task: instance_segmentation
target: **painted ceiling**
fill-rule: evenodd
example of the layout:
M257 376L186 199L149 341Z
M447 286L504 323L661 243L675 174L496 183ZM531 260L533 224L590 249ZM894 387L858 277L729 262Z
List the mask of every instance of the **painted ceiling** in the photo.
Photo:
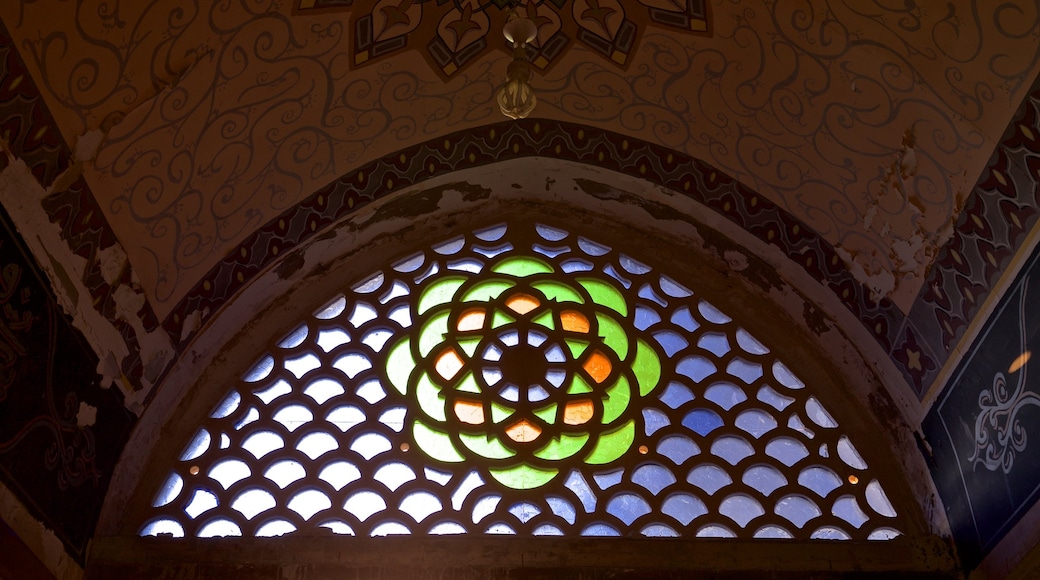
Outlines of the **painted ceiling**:
M709 164L775 205L830 244L848 270L876 299L887 298L904 314L909 311L939 250L949 238L958 214L1037 72L1040 31L1037 4L1022 0L994 8L965 0L927 7L911 2L709 2L545 0L519 6L540 28L528 52L537 71L533 83L540 103L532 116L609 132ZM308 199L314 192L370 163L449 136L502 122L494 97L510 56L500 31L508 3L315 0L122 3L86 0L4 3L0 14L63 137L75 151L74 171L81 172L160 321L166 319L218 264L250 236Z

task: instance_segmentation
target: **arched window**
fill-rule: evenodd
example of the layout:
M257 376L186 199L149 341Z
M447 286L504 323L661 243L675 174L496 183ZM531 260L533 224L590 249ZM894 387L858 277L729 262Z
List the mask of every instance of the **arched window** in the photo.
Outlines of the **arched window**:
M696 292L695 281L678 280L588 237L545 224L499 224L429 246L365 277L290 330L229 391L176 459L140 530L141 535L210 536L266 536L319 532L365 536L399 534L514 534L532 536L664 536L817 539L892 539L905 529L879 481L825 405L822 385L804 384L785 362L779 345L765 345Z

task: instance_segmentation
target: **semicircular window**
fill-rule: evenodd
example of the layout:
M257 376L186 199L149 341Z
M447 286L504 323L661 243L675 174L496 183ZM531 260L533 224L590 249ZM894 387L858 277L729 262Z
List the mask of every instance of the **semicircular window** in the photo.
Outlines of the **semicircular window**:
M393 263L317 310L261 357L197 430L154 499L152 514L141 535L260 536L316 532L368 536L395 534L494 534L592 536L671 536L824 539L887 539L900 535L896 511L854 445L814 393L775 354L724 313L675 280L600 243L554 227L499 225L440 243Z

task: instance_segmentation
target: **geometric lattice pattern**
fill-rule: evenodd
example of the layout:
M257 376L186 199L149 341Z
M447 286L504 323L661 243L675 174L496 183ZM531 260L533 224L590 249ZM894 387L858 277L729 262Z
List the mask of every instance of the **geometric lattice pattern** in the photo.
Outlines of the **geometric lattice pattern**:
M819 539L889 539L899 535L899 519L881 484L818 397L772 351L723 313L679 282L624 254L556 226L495 225L427 247L366 278L318 310L262 356L204 422L175 463L140 534L207 537L329 533L368 536L396 534L494 534L592 536L664 536Z

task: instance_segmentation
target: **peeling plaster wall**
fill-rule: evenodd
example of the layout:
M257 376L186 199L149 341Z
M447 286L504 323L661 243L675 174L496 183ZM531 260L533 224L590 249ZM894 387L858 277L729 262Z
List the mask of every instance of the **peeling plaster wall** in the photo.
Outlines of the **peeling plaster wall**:
M58 580L78 580L83 577L83 570L66 552L63 544L53 531L47 528L27 512L19 500L7 487L0 483L0 518L5 522L17 533L19 537Z

